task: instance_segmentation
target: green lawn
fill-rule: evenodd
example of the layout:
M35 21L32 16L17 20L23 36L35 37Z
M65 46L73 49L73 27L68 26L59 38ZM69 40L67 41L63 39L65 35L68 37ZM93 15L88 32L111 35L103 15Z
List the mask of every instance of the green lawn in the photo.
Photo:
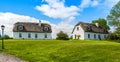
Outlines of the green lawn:
M1 53L2 52L6 52L5 53L13 55L20 58L24 60L26 60L30 62L120 62L120 43L104 41L87 40L83 41L77 40L71 40L67 41L59 40L5 40L5 49L3 50L0 48ZM0 47L1 47L1 41L0 43Z

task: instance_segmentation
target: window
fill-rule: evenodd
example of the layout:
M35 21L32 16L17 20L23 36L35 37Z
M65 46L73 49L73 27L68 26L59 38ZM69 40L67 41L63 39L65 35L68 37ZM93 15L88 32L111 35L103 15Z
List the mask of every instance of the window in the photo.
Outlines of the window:
M98 39L101 40L101 36L99 35L98 34Z
M104 30L105 34L107 31L105 28Z
M28 37L29 38L31 38L31 34L29 32Z
M45 34L45 38L47 38L47 34Z
M96 39L96 34L94 34L94 38Z
M22 34L20 32L19 34L19 38L22 38Z
M104 38L106 38L106 35L104 35Z
M88 38L90 38L90 34L88 34Z
M77 30L79 30L79 27L77 27Z
M48 27L44 27L44 30L47 31L48 31L49 28Z
M24 26L20 25L18 26L18 30L23 30L24 28Z
M38 36L39 35L35 34L35 38L38 38Z
M89 31L93 30L92 29L91 26L88 26L87 29Z

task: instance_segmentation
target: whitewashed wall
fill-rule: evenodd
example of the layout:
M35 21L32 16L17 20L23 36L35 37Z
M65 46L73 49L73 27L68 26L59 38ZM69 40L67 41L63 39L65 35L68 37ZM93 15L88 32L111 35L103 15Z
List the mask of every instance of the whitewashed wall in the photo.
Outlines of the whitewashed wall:
M101 40L106 38L104 36L108 37L106 36L109 34L103 34L97 33L85 32L85 36L84 39L88 39L95 40L93 39L98 40L99 40L98 34L99 36L100 34ZM88 34L90 34L90 38L88 38ZM94 38L94 34L96 34L96 38Z
M73 39L75 39L75 35L80 35L80 38L78 39L84 40L84 32L82 28L80 27L82 26L76 26L73 32ZM77 30L77 27L79 27L79 30Z
M51 33L39 33L27 32L13 32L13 35L14 39L52 39ZM22 35L22 36L23 37L19 38L19 33L23 34ZM31 38L28 38L28 34L30 33L31 34ZM35 34L37 34L37 38L35 38ZM45 34L47 34L47 38L45 38Z

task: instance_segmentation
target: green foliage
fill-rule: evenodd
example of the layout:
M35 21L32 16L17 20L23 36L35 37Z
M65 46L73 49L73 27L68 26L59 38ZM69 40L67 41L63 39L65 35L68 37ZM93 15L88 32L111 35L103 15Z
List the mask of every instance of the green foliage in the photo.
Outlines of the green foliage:
M99 25L107 29L108 30L110 30L109 26L107 25L107 21L105 19L101 18L97 19L99 20L93 20L92 23L95 23L93 24L98 23L99 23Z
M119 37L115 34L109 34L106 39L107 40L119 40Z
M110 25L113 26L114 26L118 27L120 24L120 1L114 6L113 7L110 12L111 13L107 16L107 20L108 20Z
M73 39L73 35L72 37L71 35L69 39Z
M7 35L4 35L4 39L9 39L11 38Z
M108 20L110 25L116 27L117 28L114 33L115 35L120 36L120 1L115 5L114 5L110 12L111 13L107 16L107 20Z
M120 62L120 54L119 56L120 48L120 44L115 42L106 41L92 40L72 40L68 41L62 40L5 40L5 48L3 51L0 47L0 52L5 52L5 53L13 55L21 59L25 60L29 62ZM1 40L0 43L1 44ZM0 46L1 48L1 45Z
M120 38L120 27L117 27L114 33L116 35Z
M3 39L1 37L1 33L0 35L0 39Z
M62 40L69 40L69 38L67 34L62 31L61 31L57 34L57 38L55 39Z

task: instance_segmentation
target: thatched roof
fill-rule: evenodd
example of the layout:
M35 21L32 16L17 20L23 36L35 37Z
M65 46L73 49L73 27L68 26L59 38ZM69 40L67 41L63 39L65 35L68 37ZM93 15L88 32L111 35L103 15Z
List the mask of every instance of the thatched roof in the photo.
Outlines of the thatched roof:
M94 24L86 23L82 22L78 22L80 23L76 24L73 30L74 32L75 27L80 25L85 32L89 32L98 33L108 34L109 33L108 30L101 26L97 26ZM73 33L73 32L72 31L72 33Z
M49 24L45 23L41 23L41 26L39 26L39 23L35 23L25 22L19 22L15 23L13 28L13 32L33 32L44 33L42 32L51 33L52 31L51 26Z

